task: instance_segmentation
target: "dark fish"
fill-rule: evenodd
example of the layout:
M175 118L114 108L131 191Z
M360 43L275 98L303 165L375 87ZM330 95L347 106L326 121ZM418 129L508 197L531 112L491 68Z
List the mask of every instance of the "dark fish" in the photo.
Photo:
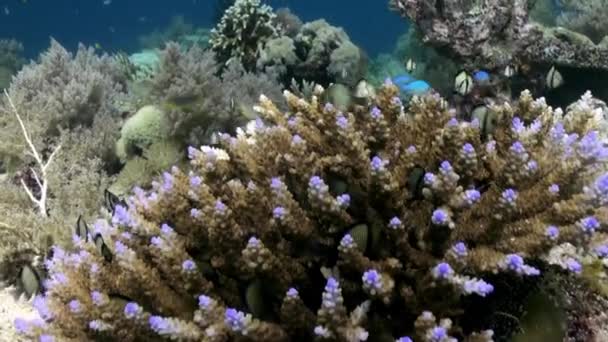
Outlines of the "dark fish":
M479 122L479 126L482 138L482 142L490 135L494 132L497 121L497 117L495 112L491 111L486 105L480 105L474 108L471 115L472 119L477 119Z
M126 207L127 207L126 202L122 200L116 195L111 192L107 189L104 192L104 204L107 210L111 212L113 216L115 209L116 205L120 205Z
M36 269L30 265L24 265L21 269L19 273L18 284L19 288L30 298L34 295L40 292L42 285L42 278Z
M422 167L416 166L412 170L408 179L408 190L412 195L411 199L420 199L422 195L422 191L424 187L424 179L425 171Z
M88 242L89 230L89 229L86 223L82 217L82 215L79 215L79 216L76 223L75 230L75 234L81 238L86 242Z
M112 262L113 257L111 252L107 245L106 245L102 236L100 233L97 233L93 239L96 246L100 252L101 254L107 262Z

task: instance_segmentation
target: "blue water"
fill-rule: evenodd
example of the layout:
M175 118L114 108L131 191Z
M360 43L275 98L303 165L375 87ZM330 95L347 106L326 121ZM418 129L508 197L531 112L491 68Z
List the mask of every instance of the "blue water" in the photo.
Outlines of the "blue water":
M157 29L164 29L174 15L182 15L189 22L197 26L208 27L212 25L214 0L112 0L109 5L104 5L104 0L1 0L0 5L0 38L14 38L24 43L27 57L33 57L48 46L50 35L69 48L74 49L80 41L90 45L98 43L106 50L124 50L132 52L138 50L137 37ZM387 1L379 0L275 0L267 2L275 8L288 7L305 21L324 18L333 25L344 27L353 41L363 48L372 56L380 52L392 50L396 38L406 30L405 21L387 9Z

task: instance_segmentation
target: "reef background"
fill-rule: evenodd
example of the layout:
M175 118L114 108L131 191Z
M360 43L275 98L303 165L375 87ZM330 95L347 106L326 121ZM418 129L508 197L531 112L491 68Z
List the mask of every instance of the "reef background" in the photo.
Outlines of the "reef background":
M166 27L174 16L183 16L186 21L196 26L209 27L213 26L215 0L193 0L173 1L157 0L145 1L141 0L129 1L114 0L108 5L103 5L103 0L85 1L74 0L40 1L31 0L24 3L19 0L2 2L11 13L8 15L1 14L0 31L24 43L26 56L33 58L48 47L48 37L52 36L73 51L79 42L91 45L97 43L107 50L124 50L128 52L135 52L140 48L135 43L138 36ZM288 7L305 21L323 18L335 25L344 27L355 42L363 47L369 54L374 55L382 51L390 51L397 37L407 29L407 24L395 13L388 11L385 1L358 0L353 8L352 1L344 0L327 1L321 0L299 1L274 0L265 2L276 8ZM374 21L383 25L373 25ZM111 26L116 30L111 32Z

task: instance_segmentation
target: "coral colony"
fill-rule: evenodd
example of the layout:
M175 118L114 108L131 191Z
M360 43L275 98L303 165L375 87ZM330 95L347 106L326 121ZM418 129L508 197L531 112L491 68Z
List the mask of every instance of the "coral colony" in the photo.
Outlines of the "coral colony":
M77 250L69 252L57 247L48 264L47 292L33 301L43 319L34 321L19 320L18 331L38 340L205 341L251 340L257 341L319 340L366 341L389 335L395 341L493 341L493 332L481 326L459 324L466 315L476 312L467 297L491 300L493 296L509 296L495 287L495 281L516 282L541 277L547 254L569 243L577 247L570 253L563 253L555 264L566 272L578 274L585 265L605 255L608 194L608 174L601 171L608 154L596 129L600 123L588 94L569 109L581 115L575 118L523 93L517 102L491 108L499 120L491 136L483 136L478 123L455 119L437 95L413 99L406 113L395 97L399 89L387 81L369 107L357 106L345 113L318 100L324 90L318 86L310 100L284 92L290 110L283 112L263 95L256 109L261 118L250 130L221 135L219 147L189 147L190 172L175 167L161 175L150 190L134 189L125 206L118 205L110 221L98 220L88 236L80 236ZM112 251L112 262L101 256L91 237L100 233Z
M558 294L548 294L570 316L563 323L572 340L592 341L592 316L608 309L606 277L608 262L608 108L588 92L565 109L553 108L532 89L512 98L510 83L525 61L551 67L544 86L550 90L565 83L554 64L608 69L607 44L587 45L565 29L543 31L529 20L526 0L447 1L390 0L391 7L418 27L417 36L463 62L464 67L447 86L453 98L440 97L435 82L418 80L423 68L436 79L445 70L408 60L405 74L394 73L382 83L390 65L376 66L378 82L367 83L367 57L343 31L322 19L304 24L288 10L276 11L258 0L222 1L226 9L203 46L168 43L154 57L155 64L142 69L123 57L97 56L94 49L81 46L73 56L55 40L39 60L22 67L19 42L0 39L0 50L16 73L0 99L0 157L9 179L0 179L0 219L0 280L16 287L16 294L29 296L37 315L14 319L15 341L201 341L480 342L505 341L524 328L525 300L559 286ZM591 7L563 0L565 11L557 21L570 21L570 28L599 35L597 26L579 18L596 11ZM605 303L588 310L589 303Z

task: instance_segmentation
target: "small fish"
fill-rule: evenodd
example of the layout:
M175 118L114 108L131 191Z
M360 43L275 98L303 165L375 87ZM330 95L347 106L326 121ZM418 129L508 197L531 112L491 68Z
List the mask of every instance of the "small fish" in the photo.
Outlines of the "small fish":
M514 76L516 72L516 68L512 65L507 65L504 70L503 73L504 76L508 78L510 78Z
M82 217L82 215L79 215L79 216L76 223L75 230L75 234L81 238L86 242L88 241L89 233L89 229L86 223Z
M111 4L112 2L112 0L104 0L103 3L104 6L107 6Z
M407 73L411 73L415 71L417 67L417 63L410 58L406 61L405 65Z
M564 80L562 75L561 74L555 67L556 66L552 66L546 76L546 86L550 89L555 89L559 87L564 84Z
M457 93L463 96L464 96L470 93L473 87L473 80L471 76L465 70L461 70L456 76L454 82L454 88Z
M18 284L19 288L25 293L28 298L31 298L34 294L39 293L42 288L42 278L38 272L33 266L29 265L24 265L21 269L19 273Z
M4 14L8 16L9 14L10 16L10 10L7 5L6 7L5 5L4 10Z
M104 241L103 237L102 237L101 233L97 233L93 239L96 246L103 257L107 262L112 262L113 257L111 252L109 248Z
M364 99L369 99L375 97L375 90L366 80L362 79L357 84L354 91L354 97Z
M481 70L479 70L474 73L473 78L477 83L486 83L490 81L490 75L487 71Z
M342 79L344 79L348 77L348 73L346 69L344 67L341 71L341 75Z
M100 44L96 42L94 45L95 49L99 50L103 49L102 48Z
M107 189L104 192L104 205L108 211L110 211L113 216L115 209L116 205L120 205L124 207L127 207L126 203L117 196L111 192Z
M494 132L497 120L496 113L488 109L488 107L484 105L479 105L473 109L471 115L472 119L476 119L479 123L479 127L482 138L484 140L490 135Z
M108 28L109 32L114 33L116 32L116 29L112 26L111 26Z

